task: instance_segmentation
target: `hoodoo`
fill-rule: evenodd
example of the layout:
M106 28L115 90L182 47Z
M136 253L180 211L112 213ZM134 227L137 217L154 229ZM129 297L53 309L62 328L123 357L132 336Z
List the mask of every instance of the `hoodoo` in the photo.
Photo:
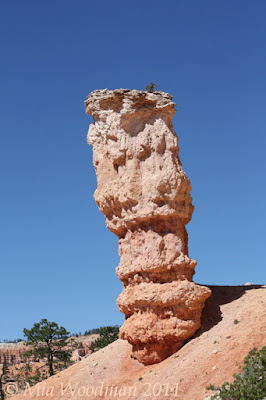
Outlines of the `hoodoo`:
M110 91L105 89L92 92L85 103L87 113L94 117L94 123L89 126L88 143L93 146L93 161L96 171L98 186L94 195L98 207L105 215L107 227L119 237L119 253L121 260L116 272L124 286L123 291L117 300L119 310L125 314L125 322L120 329L120 337L132 344L133 357L145 364L153 364L161 361L178 350L188 338L192 336L200 326L202 308L211 291L206 287L195 284L192 280L196 262L188 257L188 236L185 226L191 219L193 211L190 182L183 170L179 157L178 139L171 122L176 110L170 94L162 92L149 93L144 91L121 89Z

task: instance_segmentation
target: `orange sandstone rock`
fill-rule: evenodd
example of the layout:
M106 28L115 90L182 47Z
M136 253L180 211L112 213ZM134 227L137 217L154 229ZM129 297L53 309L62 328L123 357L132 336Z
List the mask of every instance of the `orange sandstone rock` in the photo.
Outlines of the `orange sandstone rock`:
M159 362L178 350L188 338L192 336L200 326L201 312L205 301L211 294L210 289L192 282L196 261L188 257L188 238L185 226L190 220L193 212L190 182L183 170L179 157L178 140L171 121L175 113L175 105L170 94L161 92L149 93L135 90L121 89L110 91L106 89L92 92L85 103L87 113L93 116L95 122L89 126L88 143L93 146L93 161L97 176L98 186L94 195L98 207L105 215L107 227L119 237L119 252L121 259L116 271L125 288L117 300L118 308L125 314L126 320L120 331L120 337L129 341L133 347L133 357L145 364L151 364Z

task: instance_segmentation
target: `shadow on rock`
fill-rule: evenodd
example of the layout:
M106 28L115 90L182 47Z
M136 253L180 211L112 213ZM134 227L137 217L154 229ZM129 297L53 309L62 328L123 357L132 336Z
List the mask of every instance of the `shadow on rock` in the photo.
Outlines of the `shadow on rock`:
M203 333L209 330L214 326L219 323L222 319L222 315L220 307L221 305L229 303L243 296L247 290L251 290L263 288L263 285L249 285L245 286L207 286L212 290L212 295L206 300L205 306L203 310L201 319L203 324L194 337L198 337Z

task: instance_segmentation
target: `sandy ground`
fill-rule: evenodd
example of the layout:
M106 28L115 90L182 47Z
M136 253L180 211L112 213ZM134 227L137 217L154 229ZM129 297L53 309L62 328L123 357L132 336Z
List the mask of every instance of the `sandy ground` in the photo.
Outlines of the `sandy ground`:
M163 400L167 399L186 400L202 400L211 393L206 391L205 387L209 384L221 385L225 380L232 381L232 374L238 372L239 366L249 351L255 346L259 348L266 344L266 286L257 286L209 287L214 292L208 300L203 312L203 325L200 331L190 340L178 352L159 364L145 367L136 361L130 358L131 347L127 342L119 340L105 348L91 355L55 376L28 390L12 398L12 400L31 399L37 400L41 399L64 400L110 399Z

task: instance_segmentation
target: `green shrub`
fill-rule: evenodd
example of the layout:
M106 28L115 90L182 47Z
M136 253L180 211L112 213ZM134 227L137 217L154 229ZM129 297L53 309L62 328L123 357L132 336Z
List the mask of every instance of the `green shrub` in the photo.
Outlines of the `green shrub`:
M158 87L154 82L150 82L146 87L147 88L145 88L147 92L152 93L153 93L156 87Z
M266 396L266 345L260 350L255 348L249 352L248 356L245 358L243 367L241 372L233 375L235 379L232 383L225 382L221 387L215 387L214 385L210 385L205 389L210 390L216 390L218 393L211 397L214 400L263 400Z
M119 333L119 327L117 326L107 326L105 327L101 327L99 333L99 338L96 339L94 343L90 346L90 350L93 352L98 350L108 345L118 339Z

